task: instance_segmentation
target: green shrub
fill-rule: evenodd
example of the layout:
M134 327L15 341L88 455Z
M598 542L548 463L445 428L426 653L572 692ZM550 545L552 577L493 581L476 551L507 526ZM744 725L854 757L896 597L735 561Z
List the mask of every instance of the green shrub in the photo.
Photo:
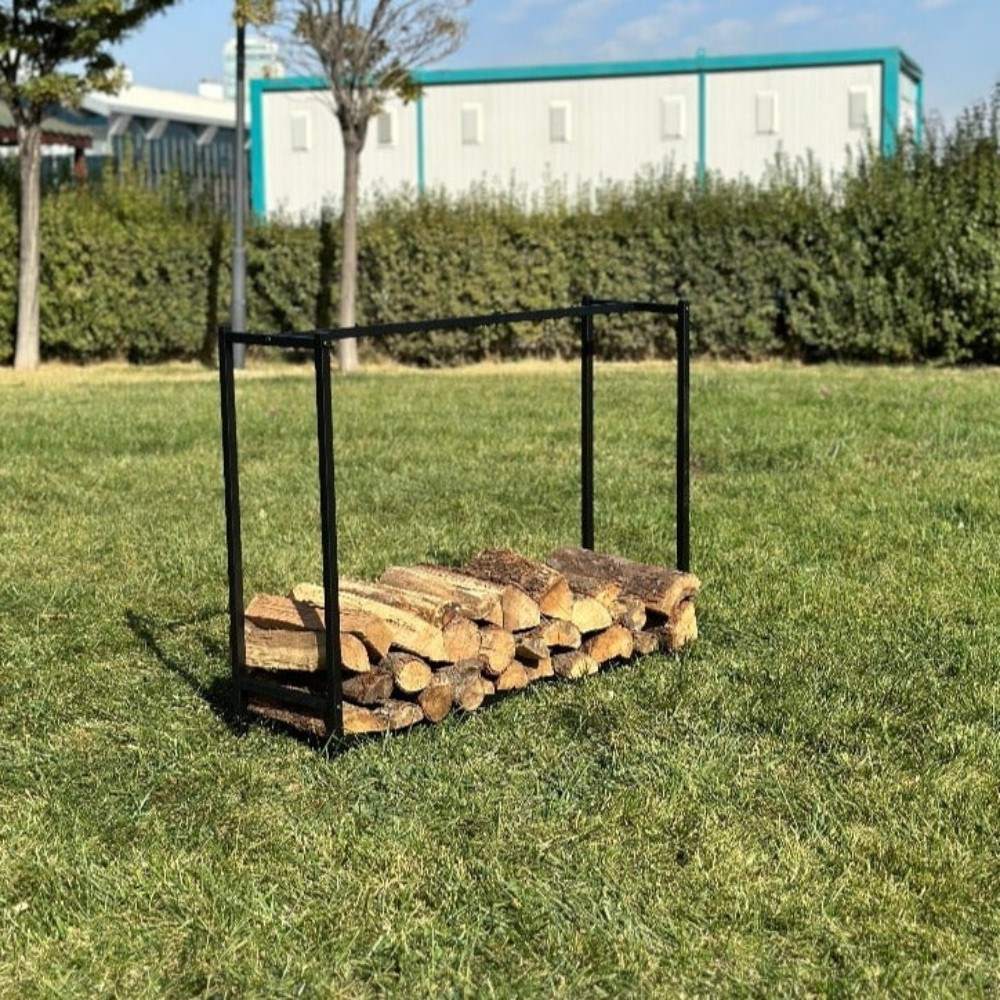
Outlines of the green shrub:
M762 186L711 179L704 187L681 175L647 175L569 200L547 195L530 209L510 193L476 191L463 198L404 195L376 200L366 208L361 232L359 323L567 305L587 294L628 299L691 299L694 348L705 355L750 359L770 356L898 362L1000 362L1000 91L964 114L950 131L932 130L920 149L906 140L895 158L862 157L832 183L821 183L815 165L779 163ZM42 322L44 355L82 360L117 357L143 361L204 355L229 297L229 244L224 222L178 198L110 180L84 191L64 187L44 198L42 217ZM336 218L310 225L278 220L251 226L248 253L250 325L257 330L311 329L336 325L339 252ZM578 329L568 322L384 340L366 349L409 364L439 366L491 358L572 356L578 349ZM16 292L16 178L5 172L0 185L0 326L0 361L11 357ZM670 356L674 348L670 327L654 317L601 320L597 348L606 359Z

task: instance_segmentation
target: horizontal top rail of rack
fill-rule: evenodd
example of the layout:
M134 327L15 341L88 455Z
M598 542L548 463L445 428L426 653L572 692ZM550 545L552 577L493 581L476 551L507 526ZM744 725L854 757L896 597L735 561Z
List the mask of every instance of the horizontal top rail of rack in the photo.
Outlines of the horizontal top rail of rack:
M360 339L456 330L467 330L507 324L581 318L598 315L622 315L639 312L672 316L678 316L681 306L677 303L668 304L604 300L595 300L586 304L561 308L475 315L426 320L394 322L364 326L283 333L239 332L227 332L229 342L254 346L308 349L314 347L317 342L324 343L350 338Z

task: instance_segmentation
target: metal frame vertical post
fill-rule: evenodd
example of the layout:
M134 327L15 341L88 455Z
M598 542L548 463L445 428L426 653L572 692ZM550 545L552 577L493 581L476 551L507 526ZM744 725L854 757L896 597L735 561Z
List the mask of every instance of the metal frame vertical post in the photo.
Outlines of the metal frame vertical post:
M676 521L677 569L684 571L690 571L690 314L689 303L683 299L678 301L676 326L677 334L677 405L676 428Z
M233 346L227 329L220 326L218 349L220 383L223 459L228 579L229 638L235 715L242 722L246 707L241 678L245 667L245 634L241 522Z
M581 544L583 548L592 550L594 546L594 359L595 350L593 313L587 312L581 318ZM591 296L583 296L582 305L586 308L592 306Z
M246 332L246 254L245 237L247 173L246 134L246 64L245 51L246 27L242 20L237 24L236 79L236 125L234 139L235 166L232 273L231 328L240 333ZM246 344L234 344L234 368L241 369L245 367Z
M320 489L321 539L325 616L326 714L328 734L343 737L342 683L342 655L340 639L339 574L338 560L332 404L330 347L317 336L314 340L314 358L316 383L319 483Z

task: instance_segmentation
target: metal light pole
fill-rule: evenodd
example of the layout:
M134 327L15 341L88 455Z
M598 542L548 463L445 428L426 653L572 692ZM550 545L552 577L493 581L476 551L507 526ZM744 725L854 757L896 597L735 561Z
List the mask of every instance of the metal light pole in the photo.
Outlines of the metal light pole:
M245 24L239 19L237 23L236 78L236 120L234 144L235 170L233 226L232 293L230 325L234 332L246 332L246 257L245 236L247 188L246 134ZM245 368L246 344L233 345L233 360L235 369Z

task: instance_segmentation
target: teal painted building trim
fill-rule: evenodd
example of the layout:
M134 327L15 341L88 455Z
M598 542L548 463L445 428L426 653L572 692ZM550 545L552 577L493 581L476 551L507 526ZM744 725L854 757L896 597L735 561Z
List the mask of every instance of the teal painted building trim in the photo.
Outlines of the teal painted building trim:
M251 80L251 103L250 141L251 145L251 204L254 215L262 218L266 213L266 200L263 113L263 100L264 84L274 82L267 80Z
M700 72L698 78L698 155L696 175L699 185L704 186L707 178L707 76L705 72Z
M891 50L882 63L882 101L881 124L881 151L884 156L891 156L896 152L899 129L901 56L900 50Z
M424 101L422 93L416 100L416 127L417 133L416 137L417 149L417 189L419 194L424 195L426 188L425 132L424 123Z
M424 86L575 79L651 75L707 73L731 71L882 63L891 58L905 60L908 68L920 75L919 66L896 48L862 49L738 56L701 56L689 59L567 64L561 65L445 70L419 70L414 73L415 81Z
M900 72L909 76L917 84L917 142L922 136L923 73L919 65L898 47L737 56L699 56L688 59L566 64L562 65L443 70L417 70L412 74L416 83L423 88L448 85L609 78L650 75L697 74L699 99L697 176L703 183L708 173L707 126L707 75L718 72L871 64L881 64L883 77L880 122L880 147L884 155L891 155L896 151L900 108ZM328 89L325 79L319 76L296 76L280 79L255 80L251 82L251 134L252 202L255 214L266 212L266 180L264 166L263 94L272 91L307 91ZM422 96L417 102L418 147L417 152L417 187L422 193L426 184L425 110Z

